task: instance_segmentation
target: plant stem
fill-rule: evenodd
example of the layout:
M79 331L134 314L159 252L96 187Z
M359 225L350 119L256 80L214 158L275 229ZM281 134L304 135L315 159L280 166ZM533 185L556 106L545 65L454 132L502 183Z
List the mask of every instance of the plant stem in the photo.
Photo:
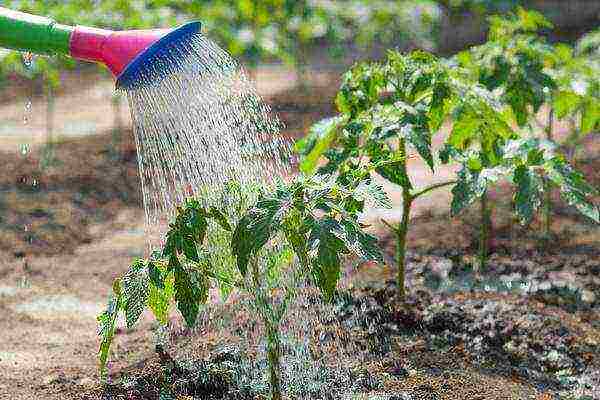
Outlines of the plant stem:
M405 280L406 258L406 240L410 218L410 213L413 199L413 195L411 194L412 186L408 177L407 170L406 146L404 138L399 140L399 152L404 155L401 167L403 170L403 174L407 177L407 181L403 188L402 193L403 201L402 218L399 226L395 229L396 241L397 282L398 297L402 301L404 301L406 297Z
M542 215L542 238L545 242L550 238L551 222L551 188L549 180L546 178L544 178L544 193ZM553 129L554 111L552 108L549 113L548 121L548 125L546 129L546 139L553 140Z
M397 283L399 300L405 300L406 296L405 283L406 253L406 240L410 218L410 214L413 197L405 190L403 193L403 212L400 224L395 231L396 235L396 259L398 271L397 272Z
M479 260L480 264L479 267L480 271L484 270L486 266L489 252L489 243L491 223L491 213L489 209L488 202L488 195L486 190L482 196L480 201L481 223L480 231L479 252Z
M275 324L269 323L267 327L267 353L269 364L269 371L271 388L272 400L282 400L281 387L281 381L280 372L281 368L280 361L281 350L279 330Z
M260 280L260 276L258 264L256 257L251 263L252 269L252 277L254 288L253 288L256 306L263 320L267 336L267 358L269 366L270 386L272 400L282 400L280 371L281 367L280 362L281 351L279 329L279 323L280 319L276 318L264 293Z
M452 180L443 182L433 184L424 188L418 192L412 194L412 198L413 200L433 190L447 186L454 184L458 181L455 180Z

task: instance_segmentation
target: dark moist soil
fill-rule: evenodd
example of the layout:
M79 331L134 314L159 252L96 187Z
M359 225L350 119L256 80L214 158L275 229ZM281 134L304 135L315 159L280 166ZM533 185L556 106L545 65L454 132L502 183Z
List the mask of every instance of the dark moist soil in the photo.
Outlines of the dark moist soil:
M410 294L403 303L395 297L396 287L393 280L340 291L334 303L336 324L353 333L352 338L371 355L370 360L351 370L350 378L354 392L382 396L387 399L566 399L566 393L597 393L600 383L600 319L596 300L582 299L577 289L567 295L562 278L548 278L549 288L537 290L521 287L517 281L534 281L547 274L573 272L571 283L585 287L600 299L600 286L597 281L600 264L600 251L586 255L539 255L529 259L492 257L490 269L483 273L473 271L471 267L439 256L411 253L409 267L417 273L411 274L408 284ZM98 390L91 398L114 399L245 399L262 398L263 392L240 384L240 377L251 367L244 355L238 353L235 347L223 345L228 339L223 339L201 358L185 362L156 356L114 376L113 384ZM178 354L195 354L214 340L204 331L204 337L183 330L173 336ZM435 281L441 277L449 277L454 281L470 282L468 286L440 287ZM506 277L520 274L510 288L491 287L491 281L510 282ZM339 389L347 388L348 380L337 381L334 376L328 384ZM230 327L232 332L247 325L241 319ZM553 268L544 272L549 256L554 260ZM339 397L320 396L312 398L335 399Z
M49 162L44 149L35 149L25 153L1 153L3 167L0 171L0 250L19 258L40 255L55 255L71 252L82 244L91 242L95 237L91 227L95 224L110 224L121 210L128 207L141 208L141 194L138 175L136 153L130 132L123 132L123 142L112 143L111 135L90 136L53 145L53 156Z

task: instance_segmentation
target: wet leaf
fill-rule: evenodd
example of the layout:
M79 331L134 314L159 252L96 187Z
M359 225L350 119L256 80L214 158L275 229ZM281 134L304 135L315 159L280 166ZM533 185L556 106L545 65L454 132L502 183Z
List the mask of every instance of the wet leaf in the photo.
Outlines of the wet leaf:
M125 312L127 326L130 330L135 325L145 308L147 303L149 287L149 278L144 260L135 260L127 273L122 277L122 288L123 304Z

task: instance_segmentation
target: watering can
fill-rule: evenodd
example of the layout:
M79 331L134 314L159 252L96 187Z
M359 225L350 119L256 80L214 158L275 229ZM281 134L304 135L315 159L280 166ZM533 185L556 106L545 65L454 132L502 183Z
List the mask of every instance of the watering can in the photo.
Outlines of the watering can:
M59 24L51 19L14 11L0 7L0 47L29 52L41 55L67 55L75 59L103 63L115 75L117 88L125 88L138 80L141 69L154 61L173 43L184 42L200 31L201 26L200 22L191 22L174 29L114 31L82 26L70 26Z

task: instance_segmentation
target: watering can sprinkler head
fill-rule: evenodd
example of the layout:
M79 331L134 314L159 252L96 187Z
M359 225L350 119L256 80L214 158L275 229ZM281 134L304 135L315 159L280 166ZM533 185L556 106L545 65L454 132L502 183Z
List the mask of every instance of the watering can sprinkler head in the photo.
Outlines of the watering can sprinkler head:
M200 22L191 22L175 29L115 31L79 26L74 27L58 24L51 19L13 11L0 6L0 47L2 47L44 55L52 55L61 54L70 56L76 59L102 63L113 73L117 81L116 87L126 89L139 81L143 70L156 63L169 49L171 44L184 43L200 31L201 26ZM160 69L160 66L155 66L154 70Z

